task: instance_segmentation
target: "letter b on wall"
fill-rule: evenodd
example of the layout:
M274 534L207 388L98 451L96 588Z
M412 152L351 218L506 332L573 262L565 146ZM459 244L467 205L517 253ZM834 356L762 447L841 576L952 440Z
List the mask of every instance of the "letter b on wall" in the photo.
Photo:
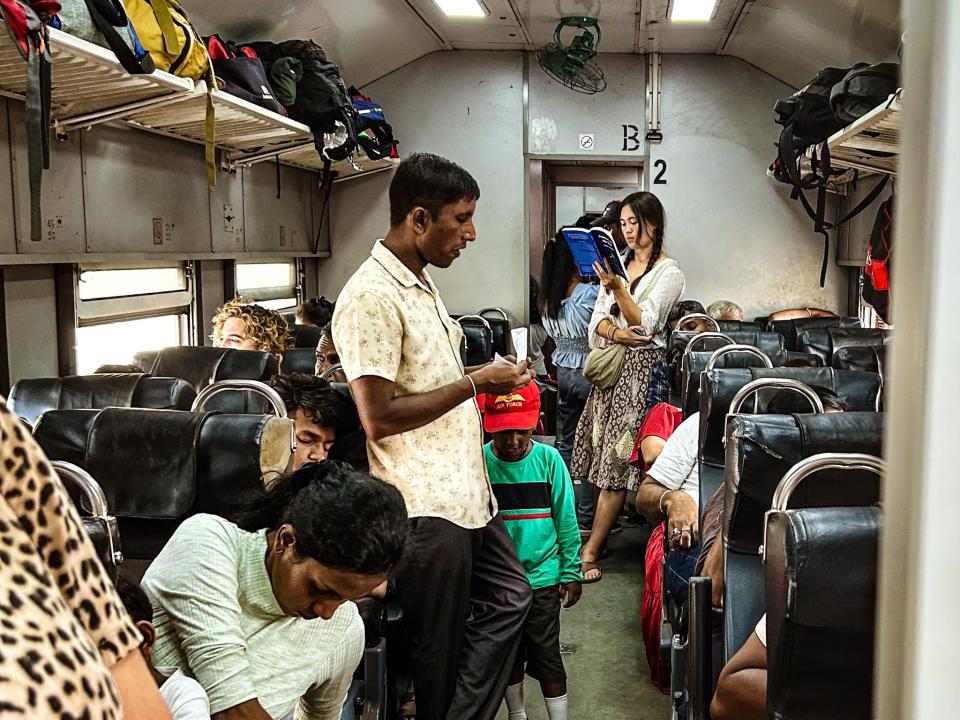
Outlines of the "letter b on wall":
M622 151L632 152L640 149L642 143L639 136L640 130L638 126L630 124L622 124L623 134L623 140Z

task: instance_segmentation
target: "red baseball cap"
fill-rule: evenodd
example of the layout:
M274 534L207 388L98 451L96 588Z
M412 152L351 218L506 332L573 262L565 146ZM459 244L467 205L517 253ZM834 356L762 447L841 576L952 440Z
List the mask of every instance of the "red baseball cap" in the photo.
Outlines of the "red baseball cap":
M478 397L478 403L484 415L484 429L488 432L493 433L508 430L529 430L535 428L539 421L541 404L539 387L534 381L521 389L504 395L497 396L490 394L485 394Z

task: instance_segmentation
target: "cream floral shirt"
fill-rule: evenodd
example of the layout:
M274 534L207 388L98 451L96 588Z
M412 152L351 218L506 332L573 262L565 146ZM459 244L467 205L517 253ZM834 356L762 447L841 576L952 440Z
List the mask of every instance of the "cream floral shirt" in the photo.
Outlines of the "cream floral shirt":
M370 255L345 286L338 299L333 320L333 336L347 379L351 382L363 376L379 376L395 383L398 396L427 392L456 381L465 375L459 352L462 330L449 316L435 286L425 271L423 282L378 240ZM403 494L411 517L440 517L467 529L484 527L497 511L489 483L482 449L483 439L481 418L475 401L471 399L422 427L367 444L371 473L395 485Z

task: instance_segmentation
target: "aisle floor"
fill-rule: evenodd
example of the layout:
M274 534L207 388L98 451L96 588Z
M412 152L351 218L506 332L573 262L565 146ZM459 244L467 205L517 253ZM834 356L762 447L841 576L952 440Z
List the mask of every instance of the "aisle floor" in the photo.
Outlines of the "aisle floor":
M626 528L610 540L611 556L602 562L603 578L600 582L584 586L583 599L574 607L561 613L561 643L575 646L575 653L563 655L568 676L569 718L575 720L668 720L670 700L651 685L640 632L639 614L643 582L643 558L649 528ZM526 710L529 720L548 720L538 683L527 677L525 687ZM496 720L506 720L507 713L503 705Z

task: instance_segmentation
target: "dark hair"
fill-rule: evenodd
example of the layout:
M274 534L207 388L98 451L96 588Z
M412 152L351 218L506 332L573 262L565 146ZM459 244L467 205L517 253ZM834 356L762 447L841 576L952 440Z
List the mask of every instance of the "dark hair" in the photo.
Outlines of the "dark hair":
M134 622L146 621L151 623L153 619L153 611L151 603L143 589L135 582L122 573L118 573L116 584L117 591L123 605L128 614Z
M772 414L779 414L810 413L812 409L809 401L801 394L792 390L780 390L772 396L767 405L766 412ZM838 394L831 389L820 385L810 385L811 389L818 395L825 410L846 411L849 406Z
M540 288L539 284L534 276L530 274L529 279L530 284L529 289L529 325L536 325L542 324L542 318L540 312Z
M297 552L336 570L374 576L388 573L400 559L410 535L409 521L403 497L396 488L370 475L352 470L346 463L326 460L310 464L284 476L240 516L238 526L250 532L278 528L284 524L292 525L296 534Z
M304 302L298 308L296 312L296 318L302 323L322 327L330 323L335 307L335 303L322 296Z
M539 310L543 317L554 319L558 317L562 303L566 296L567 289L571 281L578 272L577 266L569 246L560 233L559 233L546 244L543 256L541 272L539 302Z
M650 256L645 271L631 283L629 291L632 296L643 277L651 271L662 253L666 220L664 208L657 197L650 192L642 191L633 193L623 199L620 210L629 205L640 223L640 231L642 235L644 223L654 226L654 238ZM631 248L627 254L624 265L628 265L635 258L635 253ZM618 317L620 310L615 304L611 310L611 315Z
M668 316L668 325L672 325L687 315L696 313L705 314L705 310L703 306L700 302L693 300L684 300L675 304Z
M449 160L430 153L416 153L400 163L390 185L389 191L391 228L400 225L415 207L422 207L429 211L432 218L436 219L442 206L462 200L477 200L481 196L477 182L466 170Z
M343 431L355 429L358 423L356 411L350 402L327 381L317 376L303 373L291 373L272 377L270 383L283 400L289 415L299 409L303 411L313 422L322 427L330 427Z

